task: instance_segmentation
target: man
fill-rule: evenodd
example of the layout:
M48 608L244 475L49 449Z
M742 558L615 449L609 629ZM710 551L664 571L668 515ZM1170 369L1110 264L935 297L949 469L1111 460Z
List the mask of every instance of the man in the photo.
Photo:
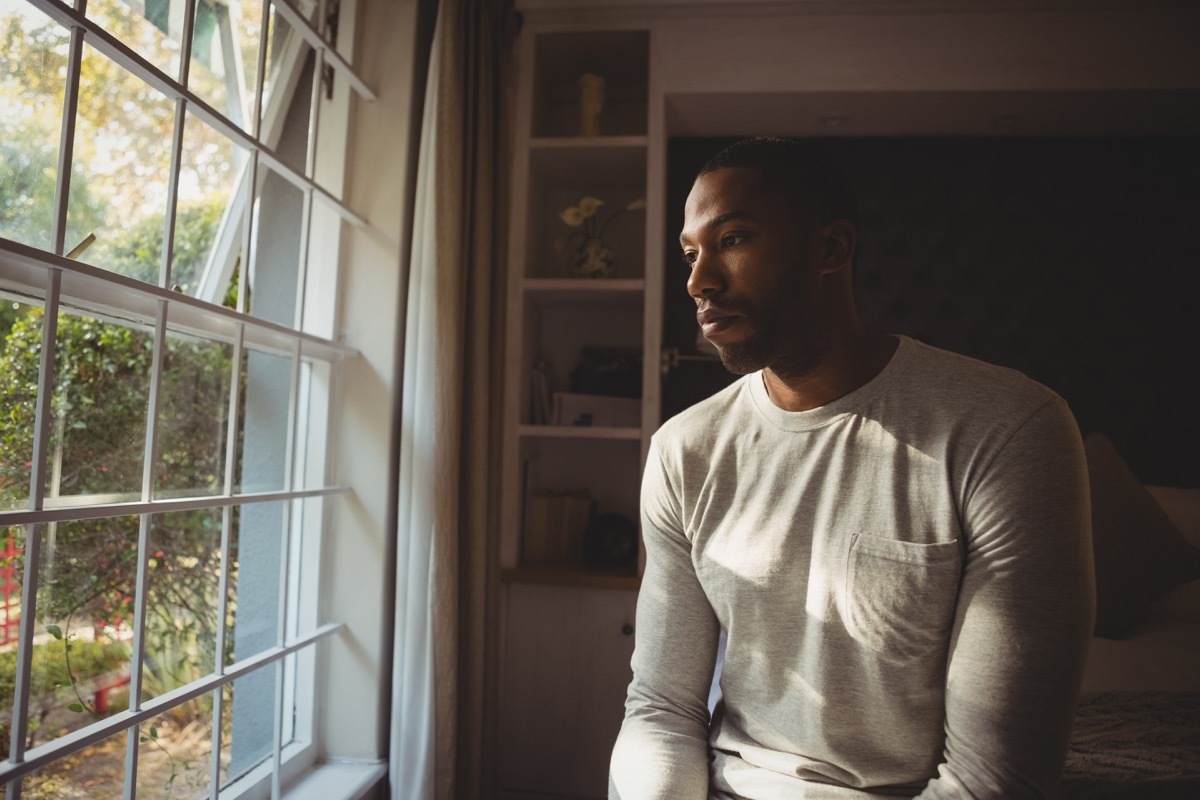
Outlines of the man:
M642 518L647 560L637 611L637 638L625 720L612 757L610 798L736 798L762 800L868 798L1045 798L1053 795L1061 771L1093 618L1089 504L1085 463L1078 431L1063 399L1016 372L866 329L855 312L851 273L856 242L855 201L843 178L801 141L760 138L735 144L708 162L692 186L680 239L699 322L728 369L743 376L730 387L666 422L652 440L643 481ZM721 632L728 638L712 720L706 703Z

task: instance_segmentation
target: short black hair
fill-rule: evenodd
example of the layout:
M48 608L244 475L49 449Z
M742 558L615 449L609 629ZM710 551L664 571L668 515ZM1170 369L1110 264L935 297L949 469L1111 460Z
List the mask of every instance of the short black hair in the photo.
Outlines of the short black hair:
M824 224L835 219L846 219L858 224L858 206L856 196L848 179L827 151L816 142L792 138L756 137L731 144L708 161L700 170L697 177L724 168L759 168L769 184L799 201Z

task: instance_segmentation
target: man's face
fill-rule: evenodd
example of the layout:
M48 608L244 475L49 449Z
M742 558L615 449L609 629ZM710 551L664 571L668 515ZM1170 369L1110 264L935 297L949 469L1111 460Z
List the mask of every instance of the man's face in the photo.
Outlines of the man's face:
M807 374L824 358L828 346L821 315L820 230L809 214L782 193L768 186L757 168L729 168L708 173L698 177L686 202L684 227L680 239L684 262L691 268L687 288L697 304L697 318L707 339L717 347L726 368L739 375L769 367L783 378Z

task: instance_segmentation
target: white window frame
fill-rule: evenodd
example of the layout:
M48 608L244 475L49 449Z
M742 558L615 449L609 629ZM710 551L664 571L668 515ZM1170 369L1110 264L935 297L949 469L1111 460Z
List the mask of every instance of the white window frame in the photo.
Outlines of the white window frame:
M51 252L0 238L0 291L44 304L43 343L54 342L59 310L66 305L94 316L153 327L154 347L141 498L135 501L95 496L47 503L44 490L47 465L54 347L42 347L29 509L0 512L0 527L27 525L22 610L35 609L41 526L96 517L140 515L138 585L129 709L27 751L23 735L28 713L31 645L38 614L22 613L11 754L0 765L0 778L10 800L19 799L21 776L124 730L127 734L125 797L135 797L139 726L170 708L207 693L214 693L214 720L220 719L221 686L261 669L275 670L274 738L270 757L221 791L218 778L220 726L215 723L210 796L214 799L282 797L284 787L312 764L318 752L314 740L315 644L342 629L342 623L319 624L317 593L300 594L299 584L320 586L320 541L330 516L326 499L348 492L346 487L329 485L330 432L324 422L336 401L337 363L356 351L306 329L313 302L304 291L310 281L328 285L337 265L322 264L309 275L309 231L315 223L314 200L333 211L336 219L361 227L366 221L314 179L319 168L316 142L325 67L363 99L376 97L354 70L290 0L264 1L263 31L271 5L293 30L284 57L293 70L315 52L306 168L296 171L274 152L296 84L293 76L275 85L269 109L262 109L266 48L260 58L251 132L186 89L196 0L186 0L179 76L167 76L86 16L86 1L26 0L72 32ZM282 501L285 521L276 645L225 668L220 657L212 674L160 697L141 702L147 538L151 514L198 509L223 509L222 563L228 563L233 506ZM63 256L74 122L79 102L79 69L84 39L95 49L176 102L163 263L159 285L149 285ZM157 426L157 392L168 330L229 344L234 350L229 409L236 413L243 353L249 349L288 357L291 364L284 486L279 492L239 492L234 485L238 426L229 426L223 491L214 497L155 498L153 460ZM248 263L240 278L238 310L219 307L220 294L195 298L171 291L170 270L185 110L198 117L249 153L233 223L220 228L234 245L213 249L234 252L239 238ZM257 318L245 310L247 274L253 270L249 187L259 194L266 166L304 193L295 327ZM297 702L295 719L284 713L284 701L294 691L309 702ZM222 568L221 605L225 603L229 570ZM218 627L218 653L224 645L224 625ZM312 327L327 329L327 320L317 320ZM320 1L317 19L324 17L325 0Z

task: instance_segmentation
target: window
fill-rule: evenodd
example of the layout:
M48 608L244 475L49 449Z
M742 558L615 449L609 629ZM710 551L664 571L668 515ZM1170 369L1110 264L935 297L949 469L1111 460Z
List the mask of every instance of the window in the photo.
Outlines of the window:
M333 341L337 241L342 221L363 222L339 200L346 115L326 113L333 90L370 93L326 39L336 36L337 10L333 0L0 0L0 395L0 747L0 784L5 798L246 796L267 787L278 797L283 765L312 759L315 644L340 627L318 613L319 558L328 498L344 491L328 481L326 420L335 396L337 362L350 351Z

